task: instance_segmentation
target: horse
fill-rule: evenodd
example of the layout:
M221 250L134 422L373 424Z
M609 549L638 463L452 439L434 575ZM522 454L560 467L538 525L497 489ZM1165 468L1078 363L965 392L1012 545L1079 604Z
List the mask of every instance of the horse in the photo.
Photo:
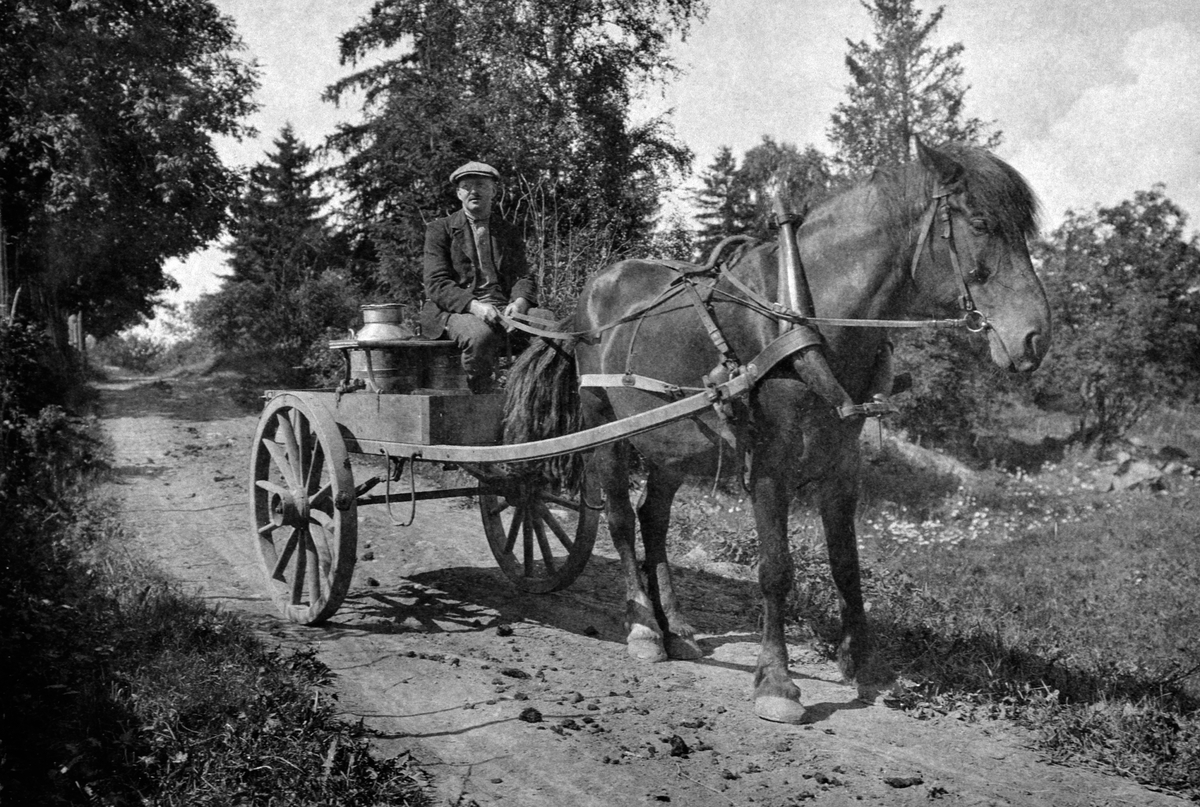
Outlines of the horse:
M1048 298L1030 260L1027 242L1037 231L1038 201L1023 176L985 149L952 144L935 148L918 143L916 160L893 170L882 170L810 209L794 239L811 294L813 321L960 317L987 335L991 360L1002 369L1025 374L1039 367L1050 345L1051 325ZM855 523L863 416L842 416L796 355L763 374L744 397L741 450L748 448L747 484L759 543L758 577L763 603L761 643L753 684L754 713L766 720L797 724L806 718L800 690L790 677L784 630L784 602L794 582L787 536L788 506L799 488L809 485L821 519L842 617L836 659L846 682L871 687L871 639L864 608ZM681 273L662 261L628 259L608 267L585 284L570 322L578 338L566 345L538 339L515 363L508 380L505 442L520 442L611 422L664 404L662 391L635 386L578 386L584 375L632 373L686 389L700 387L723 358L696 307L680 295L664 294ZM594 450L584 462L603 492L608 526L624 576L628 653L644 661L699 658L704 654L672 585L665 544L672 501L686 475L714 475L739 441L714 409ZM757 355L780 334L779 318L753 298L779 301L778 243L749 246L716 284L706 306L730 349L742 362ZM862 328L841 322L819 325L825 363L847 397L861 403L891 389L891 361L886 321ZM635 513L628 494L632 447L640 455L646 474L644 493ZM645 556L640 569L635 553L635 522L640 524ZM571 411L529 411L530 399Z

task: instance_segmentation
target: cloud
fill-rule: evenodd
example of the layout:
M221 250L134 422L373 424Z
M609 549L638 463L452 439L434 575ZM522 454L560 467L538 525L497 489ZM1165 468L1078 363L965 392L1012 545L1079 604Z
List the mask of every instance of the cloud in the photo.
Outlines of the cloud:
M1022 142L1010 156L1011 162L1026 175L1043 200L1049 225L1057 225L1067 209L1086 210L1097 204L1110 205L1132 197L1134 191L1147 189L1157 182L1165 183L1168 196L1188 212L1193 225L1200 224L1200 95L1200 37L1174 22L1138 30L1128 37L1121 52L1121 64L1128 72L1125 79L1086 88L1038 138Z

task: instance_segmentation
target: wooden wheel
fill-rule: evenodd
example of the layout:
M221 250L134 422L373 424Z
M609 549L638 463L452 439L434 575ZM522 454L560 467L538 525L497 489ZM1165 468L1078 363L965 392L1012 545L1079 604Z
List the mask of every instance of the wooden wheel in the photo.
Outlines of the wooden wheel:
M503 494L480 492L479 501L482 520L491 551L505 575L520 589L533 593L549 593L569 586L583 570L591 554L599 522L600 492L586 471L580 486L581 494L576 496L560 495L537 484L513 482L510 490Z
M252 448L250 489L252 525L271 596L289 620L310 625L324 621L335 613L348 591L356 558L357 520L355 491L347 451L335 422L324 409L309 404L297 396L285 393L271 399L261 417Z

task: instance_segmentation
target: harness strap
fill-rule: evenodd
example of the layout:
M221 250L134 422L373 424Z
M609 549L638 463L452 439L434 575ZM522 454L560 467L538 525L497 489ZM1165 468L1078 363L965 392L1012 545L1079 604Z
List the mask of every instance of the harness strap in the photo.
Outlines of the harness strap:
M579 374L579 387L620 388L632 388L664 395L673 398L683 397L685 393L693 393L703 390L698 387L684 387L641 375L629 372L622 374Z
M699 317L710 339L721 355L723 364L731 369L735 368L740 364L735 353L725 338L710 309L700 295L693 282L686 276L681 276L682 284L690 293L689 298Z

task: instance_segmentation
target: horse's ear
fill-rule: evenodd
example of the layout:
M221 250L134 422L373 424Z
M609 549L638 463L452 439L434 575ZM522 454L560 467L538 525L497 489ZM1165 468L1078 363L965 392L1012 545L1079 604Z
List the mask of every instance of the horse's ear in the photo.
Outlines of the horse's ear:
M919 160L922 165L933 173L938 176L941 184L946 187L952 186L959 180L964 172L963 166L953 158L933 148L926 146L920 139L916 137L916 146Z

